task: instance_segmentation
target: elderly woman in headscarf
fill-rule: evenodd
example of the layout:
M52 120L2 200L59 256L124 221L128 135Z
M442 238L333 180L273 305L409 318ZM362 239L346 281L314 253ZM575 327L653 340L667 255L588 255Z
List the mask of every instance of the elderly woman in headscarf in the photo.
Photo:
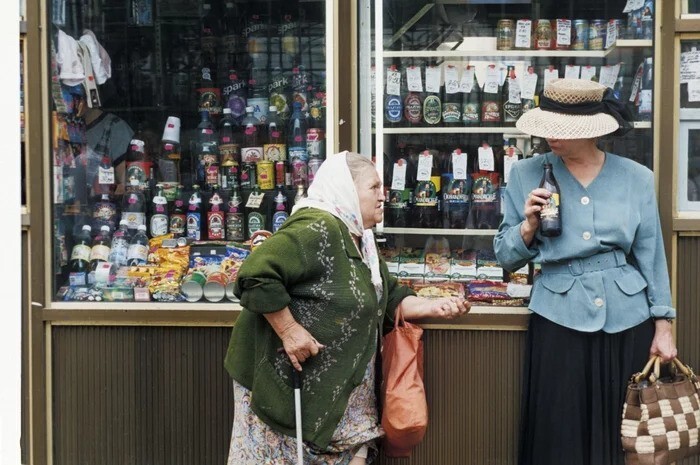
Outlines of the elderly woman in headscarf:
M375 439L381 436L375 391L375 358L383 326L392 320L398 305L406 319L458 316L467 312L469 305L461 298L426 299L415 296L411 290L398 284L378 254L372 227L382 221L384 196L383 187L373 163L359 154L345 152L329 156L319 169L305 199L295 205L289 220L246 259L238 275L235 292L244 307L233 329L225 365L234 381L234 422L228 463L232 465L287 464L296 461L294 401L291 378L293 368L303 373L302 412L304 464L366 464L376 456Z

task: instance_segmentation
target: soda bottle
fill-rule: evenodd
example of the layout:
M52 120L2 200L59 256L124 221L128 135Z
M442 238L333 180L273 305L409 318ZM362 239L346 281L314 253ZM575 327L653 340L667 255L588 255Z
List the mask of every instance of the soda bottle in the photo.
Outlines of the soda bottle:
M268 68L268 43L267 26L263 21L260 14L254 13L249 17L248 26L244 29L243 34L247 44L247 49L249 57L252 62L253 67Z
M187 222L186 212L184 206L184 201L182 197L182 186L178 185L169 220L169 229L175 238L186 236L186 220Z
M259 120L254 116L252 107L248 106L246 109L246 117L243 119L242 124L244 132L241 151L242 161L256 163L259 161L263 160L263 144L261 140L259 128L260 124Z
M301 103L296 100L293 104L293 112L290 119L288 133L287 132L288 142L288 152L290 160L297 159L305 161L308 160L308 156L306 140L307 126L306 118L304 116L302 112L303 108Z
M446 126L456 126L462 122L462 94L459 90L459 83L457 69L454 65L447 65L445 68L445 80L444 93L442 105L442 120Z
M501 87L498 82L489 81L484 83L484 87L482 91L482 106L481 119L483 126L499 126L501 123L501 111L502 107L501 100ZM495 70L495 65L488 65L491 70Z
M148 254L148 238L146 234L146 225L139 225L137 232L132 238L129 245L127 253L127 266L137 266L145 264L147 262Z
M422 124L423 116L422 83L414 82L408 83L408 74L411 73L412 75L416 74L420 76L421 70L420 66L412 65L405 69L406 75L404 81L406 84L406 92L403 105L404 109L404 118L409 126L419 126Z
M226 225L226 239L230 241L237 241L241 242L245 240L245 224L243 208L239 185L236 182L233 186L232 193L229 201L225 219Z
M218 182L218 138L213 124L207 111L200 112L201 120L197 128L197 133L194 150L195 158L193 165L197 167L196 178L197 182L204 184L216 178Z
M105 225L100 228L100 232L95 236L91 250L90 257L90 267L92 271L95 271L98 263L109 261L111 240L109 227Z
M278 29L278 34L281 39L281 64L284 69L290 69L299 64L300 58L299 60L300 47L298 34L299 24L291 14L284 14Z
M140 188L139 181L135 178L131 178L129 187L123 197L122 210L122 220L126 220L131 236L135 233L139 225L146 225L146 204L144 195Z
M202 234L201 235L202 217L202 200L200 192L200 186L195 184L193 186L193 192L189 199L186 220L187 237L193 240L201 240Z
M149 178L152 165L150 154L150 147L147 146L145 140L135 138L131 140L129 149L126 156L125 165L126 171L125 180L128 186L131 180L136 180L140 188L145 189Z
M520 86L515 74L515 68L512 66L508 66L508 74L502 90L503 114L503 118L502 118L504 126L514 126L516 122L522 114L523 110Z
M181 156L180 133L180 118L173 116L169 116L164 127L161 143L159 156L157 161L158 171L158 181L168 183L176 183L180 182L180 164Z
M153 196L151 203L150 233L151 237L155 237L164 235L168 233L169 220L168 215L168 203L164 193L163 186L159 184L157 187L156 195Z
M90 259L92 238L91 237L91 227L88 225L84 225L81 230L81 231L75 238L75 244L72 250L70 260L70 267L69 269L71 273L85 273L85 274L80 281L83 285L87 275L90 270Z
M265 228L266 222L264 206L264 201L265 193L261 192L261 191L256 183L246 205L247 229L247 237L249 238L256 232Z
M114 233L111 244L111 249L108 261L118 267L126 266L128 250L130 239L130 235L127 222L123 220L119 223L119 227Z
M275 106L277 111L277 115L284 125L290 117L290 109L289 92L290 80L280 67L278 67L273 70L272 77L268 86L269 96L269 102L271 106Z
M261 72L258 70L253 70L254 74L259 78L251 78L248 82L248 95L247 106L253 108L253 115L259 120L261 125L265 124L268 116L269 100L267 92L267 85L259 80L261 76Z
M284 130L284 126L281 120L278 116L277 108L272 104L269 108L267 127L267 142L264 146L264 159L275 162L278 161L285 161L287 157L286 138Z
M209 200L209 207L207 213L207 236L209 240L223 240L225 237L224 222L224 212L222 206L223 200L219 192L219 185L214 185L213 192Z
M232 166L239 166L241 160L240 145L236 139L238 131L238 126L232 115L230 108L224 108L223 113L223 117L219 126L219 142L218 144L220 156L220 169L229 171ZM226 184L226 176L222 173L222 186Z
M389 127L395 127L401 125L403 114L403 102L400 93L401 74L396 65L392 64L386 71L385 97L384 106L385 124Z
M481 90L478 83L474 69L474 66L468 66L467 69L473 72L471 87L463 97L462 114L462 121L464 125L479 125L481 121Z
M287 198L284 192L284 185L278 184L274 199L275 205L275 211L272 218L272 233L276 232L289 217L287 206Z
M545 162L543 174L539 187L548 190L551 194L548 200L548 204L543 207L540 213L540 233L546 237L556 237L562 234L562 230L561 205L560 190L557 182L553 174L552 164Z
M246 82L244 79L240 78L238 72L234 69L230 69L228 73L228 81L226 85L222 90L222 94L224 105L227 108L231 109L231 115L236 122L240 122L245 115L246 106L247 90Z

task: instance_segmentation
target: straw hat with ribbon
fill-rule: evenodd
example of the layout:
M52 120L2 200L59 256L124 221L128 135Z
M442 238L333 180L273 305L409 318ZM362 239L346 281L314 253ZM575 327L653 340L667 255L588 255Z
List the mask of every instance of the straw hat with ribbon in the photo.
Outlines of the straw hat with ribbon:
M625 104L615 97L613 90L594 81L575 79L553 79L548 83L540 97L540 106L523 114L516 123L517 128L530 135L553 139L584 139L600 137L607 134L622 135L631 129L631 115Z

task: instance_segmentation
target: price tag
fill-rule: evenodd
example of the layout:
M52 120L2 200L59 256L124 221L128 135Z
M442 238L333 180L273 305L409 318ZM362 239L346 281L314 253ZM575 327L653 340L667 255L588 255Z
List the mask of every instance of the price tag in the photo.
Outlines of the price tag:
M478 148L478 161L479 169L483 171L495 171L495 164L493 150L493 148L485 144Z
M251 193L249 197L248 198L246 205L247 208L258 209L261 205L264 199L264 193L257 194Z
M99 167L98 172L98 184L115 184L115 175L114 168L110 166L109 168Z
M484 93L498 93L499 82L500 82L498 69L496 69L495 65L489 65L486 72L486 76L484 86Z
M411 66L406 69L407 77L408 90L412 92L423 92L422 76L421 67Z
M538 77L536 73L535 74L534 69L531 65L523 77L523 80L521 93L521 97L524 99L534 100Z
M692 80L687 82L688 90L688 102L696 102L700 101L700 80Z
M426 181L430 180L430 175L432 170L433 162L433 157L431 153L426 150L419 155L419 158L417 172L417 181Z
M441 72L442 70L441 66L430 66L426 68L426 92L440 93L441 76Z
M504 156L504 183L508 185L511 170L514 164L518 161L518 157L515 155L514 150L507 150Z
M452 158L453 176L455 180L463 180L467 179L467 153L463 152L459 149L452 152Z
M554 68L546 68L544 71L544 85L546 88L548 84L551 80L559 78L559 74L558 69Z
M627 2L623 10L623 13L627 13L636 10L641 9L644 5L644 1L646 0L627 0Z
M601 67L599 83L607 87L613 88L617 79L619 72L620 68L620 64L611 66L607 65Z
M630 95L629 102L636 102L637 95L641 87L641 83L643 74L643 62L638 67L638 68L635 74L635 78L634 78Z
M557 19L556 24L557 32L556 30L557 38L557 45L571 45L571 20L565 19Z
M461 77L459 90L464 93L468 93L472 90L473 80L474 80L475 68L472 66L466 66L463 72Z
M445 69L445 90L446 94L454 94L459 92L459 87L460 83L458 74L458 70L455 66L451 65L447 65Z
M389 68L387 70L386 85L386 89L387 95L391 95L400 96L400 72Z
M607 32L606 37L605 50L613 46L617 40L618 28L614 21L610 20L607 25Z
M515 47L518 48L523 48L527 49L531 48L531 43L532 31L531 33L532 24L531 20L526 20L518 20L516 24Z
M514 80L509 78L509 89L508 102L517 104L521 103L521 93L520 82L517 76Z
M581 72L580 77L583 80L592 80L595 78L596 74L596 68L597 67L588 65L581 68Z
M407 164L402 158L396 163L394 163L393 168L392 181L391 186L391 190L405 190L405 185Z
M565 79L579 79L580 73L580 66L576 65L566 65L565 70Z
M641 89L640 92L639 105L638 112L641 114L645 114L651 113L652 105L652 89Z

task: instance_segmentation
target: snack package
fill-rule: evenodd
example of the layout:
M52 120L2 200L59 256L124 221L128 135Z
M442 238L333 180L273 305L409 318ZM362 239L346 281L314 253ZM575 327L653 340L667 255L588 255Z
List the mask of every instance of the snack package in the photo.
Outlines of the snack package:
M424 251L425 269L425 281L442 281L449 280L450 262L450 249L448 241L445 237L440 237L436 238L431 236L427 239Z
M496 301L502 301L511 299L511 298L507 291L507 284L490 280L475 280L467 283L468 297L469 301L494 303Z
M476 276L480 279L486 279L494 281L503 281L503 268L499 266L498 262L493 251L486 249L477 250L477 265Z
M450 297L460 297L464 298L465 294L465 289L463 283L453 282L445 282L416 283L412 286L417 295L421 297L433 298Z
M423 253L423 249L404 247L401 251L399 259L399 276L414 281L421 281L424 279L425 271L425 261Z
M476 267L477 258L477 254L475 250L456 249L452 252L450 262L450 276L453 281L466 282L476 278L477 266Z
M399 265L400 249L396 247L380 247L379 251L387 266L389 272L395 275L399 273Z

